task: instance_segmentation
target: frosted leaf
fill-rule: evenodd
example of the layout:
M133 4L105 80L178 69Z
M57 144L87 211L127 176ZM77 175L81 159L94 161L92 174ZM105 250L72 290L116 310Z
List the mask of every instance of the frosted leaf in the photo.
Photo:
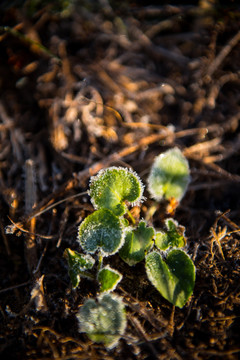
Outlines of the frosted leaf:
M164 298L177 307L181 308L185 305L189 298L192 294L194 288L195 280L195 267L191 259L184 251L180 250L172 250L168 255L165 262L162 258L160 254L156 252L152 252L146 256L146 270L148 278Z
M137 174L129 169L125 168L110 167L110 168L101 170L97 176L91 177L90 182L90 189L89 193L91 197L91 200L95 208L96 209L107 208L114 212L118 216L122 215L127 212L127 208L124 202L127 202L133 205L141 201L143 193L143 185L140 179Z
M79 228L78 237L78 241L83 249L84 250L89 253L93 253L100 248L103 256L107 256L116 253L121 246L122 246L124 234L122 227L121 220L116 216L108 209L100 209L91 214L80 224Z
M98 280L101 286L100 291L101 292L107 292L112 291L116 288L117 284L121 281L122 277L122 275L116 270L108 266L106 266L100 270L98 274Z
M146 253L149 251L153 244L154 229L151 227L146 227L145 221L141 221L136 229L127 232L124 244L122 248L120 249L119 254L126 263L131 266L136 264L144 259Z
M181 200L185 193L188 185L190 181L189 168L188 162L182 153L178 148L173 148L163 153L156 157L152 166L150 174L148 180L148 189L151 195L154 199L158 201L164 198L169 199L173 198L179 201Z
M79 324L79 332L85 332L92 341L99 343L104 343L105 347L112 348L116 346L118 341L125 331L127 322L126 318L125 309L124 305L121 299L115 295L109 294L103 294L98 297L97 302L93 299L87 300L78 312L77 317Z
M80 276L84 276L84 272L88 270L92 269L93 265L94 265L95 261L91 256L87 254L88 255L81 254L68 248L68 249L65 250L64 255L67 258L69 270L68 268L69 275L72 283L73 288L76 288L79 284L80 280Z
M167 230L166 232L162 231L157 232L155 238L155 244L158 248L162 250L166 250L170 247L184 247L186 244L186 238L184 237L184 233L185 229L183 226L179 226L177 222L171 218L165 220L165 223Z

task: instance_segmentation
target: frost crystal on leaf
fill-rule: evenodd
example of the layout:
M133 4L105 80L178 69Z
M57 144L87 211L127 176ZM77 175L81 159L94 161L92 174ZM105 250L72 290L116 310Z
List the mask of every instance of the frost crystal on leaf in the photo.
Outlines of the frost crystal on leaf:
M123 215L127 210L125 202L131 203L129 204L134 205L142 201L143 197L143 193L144 187L140 179L136 173L131 170L126 168L116 167L110 167L110 168L101 170L98 174L90 179L90 189L89 194L91 197L91 201L95 209L105 208L109 209L119 216Z
M118 341L125 331L127 322L126 317L125 309L124 305L122 301L118 296L110 294L103 294L98 297L97 302L93 299L87 300L78 312L77 317L79 324L79 332L85 332L91 340L98 343L102 343L109 348L112 348L116 346Z
M158 201L164 198L169 199L173 198L180 201L184 195L190 180L189 169L188 161L187 160L182 153L178 148L173 148L161 154L155 158L148 180L148 189L151 195L154 199Z
M78 236L78 240L83 249L84 250L89 253L93 253L100 248L103 256L107 256L116 253L121 246L122 246L124 234L121 223L120 219L116 216L108 209L100 209L91 214L80 224L79 229Z

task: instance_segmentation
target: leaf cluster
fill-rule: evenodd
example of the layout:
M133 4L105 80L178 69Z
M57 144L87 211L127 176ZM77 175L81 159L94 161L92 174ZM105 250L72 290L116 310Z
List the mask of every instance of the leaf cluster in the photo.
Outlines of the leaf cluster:
M99 172L97 176L91 177L89 193L95 211L84 219L78 228L78 241L85 254L80 254L67 248L65 253L68 260L69 272L73 287L76 288L79 284L81 276L93 277L98 281L100 294L96 302L92 299L87 300L78 313L80 330L86 332L90 339L97 342L102 342L108 347L113 347L124 332L126 320L124 307L121 299L111 293L122 278L122 274L108 265L103 266L103 259L117 253L129 266L133 266L145 259L146 274L152 284L164 298L174 305L182 308L187 302L193 291L195 280L195 268L193 262L184 250L186 239L184 235L184 228L178 225L176 221L170 218L165 221L165 229L157 230L150 226L143 220L136 223L129 210L129 206L139 206L143 200L143 185L138 175L134 172L126 168L110 167ZM149 192L153 195L153 190L157 190L155 198L159 199L160 193L168 198L175 198L180 199L185 191L189 180L189 170L187 161L179 150L175 148L156 158L149 177ZM92 256L97 257L97 272L95 276L90 272L94 269L95 260Z

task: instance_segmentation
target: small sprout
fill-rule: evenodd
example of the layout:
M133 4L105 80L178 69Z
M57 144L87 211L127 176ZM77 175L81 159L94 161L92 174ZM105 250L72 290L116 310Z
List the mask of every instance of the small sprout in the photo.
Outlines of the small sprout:
M79 332L85 332L92 341L99 343L103 343L107 347L111 349L117 345L118 341L125 331L127 322L124 304L120 298L114 295L110 294L103 294L98 297L97 302L93 299L88 299L80 309L77 315L77 318L79 322Z
M123 215L127 210L125 203L126 201L133 205L141 201L143 193L143 187L142 183L140 179L136 173L126 168L116 167L110 167L110 168L101 170L98 175L91 178L90 183L90 189L89 193L91 197L91 200L95 208L95 209L106 208L112 211L119 216Z
M159 201L163 198L169 199L174 198L178 201L180 201L184 195L190 180L189 169L188 161L187 160L182 153L178 148L173 148L161 154L155 158L148 180L148 189L151 195L155 200Z
M108 266L106 266L100 270L98 274L98 280L101 286L100 291L101 292L107 292L112 291L116 288L117 284L121 281L122 277L122 275L116 270L115 270Z
M184 237L184 233L185 229L183 226L179 226L177 222L170 218L165 220L165 223L167 230L166 232L162 231L157 232L155 238L155 245L161 250L166 250L170 247L184 247L186 244L186 238Z
M91 214L81 223L79 227L78 240L84 251L89 253L93 253L99 249L101 250L103 256L111 255L117 252L122 245L124 237L124 233L122 227L120 219L116 216L108 209L100 209Z
M186 303L191 295L192 295L195 281L195 267L192 261L188 255L184 251L176 249L178 250L172 250L168 255L165 262L162 258L160 254L156 252L152 252L146 256L146 270L148 277L151 282L156 288L164 298L177 307L182 308Z
M93 265L94 265L95 261L90 255L79 254L79 253L68 248L64 251L64 255L67 259L69 268L69 274L72 284L73 288L76 288L79 284L80 280L80 276L83 276L88 277L88 274L84 272L91 269L92 269Z
M155 233L153 227L146 227L146 223L143 221L141 221L136 229L135 229L126 233L125 242L119 253L120 257L130 266L134 265L141 261L145 258L145 254L149 251L153 244L153 238Z

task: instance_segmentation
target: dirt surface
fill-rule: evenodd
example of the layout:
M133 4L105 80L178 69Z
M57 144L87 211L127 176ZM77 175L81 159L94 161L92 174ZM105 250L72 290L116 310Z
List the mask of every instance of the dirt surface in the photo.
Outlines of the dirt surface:
M233 1L226 6L218 6L204 0L197 5L159 5L153 2L83 2L72 8L61 6L32 6L38 2L28 1L27 5L3 2L0 12L0 55L0 251L1 285L0 296L0 359L7 359L197 359L238 359L240 352L240 252L239 248L240 190L240 9ZM76 314L85 299L97 296L98 286L83 278L77 290L72 290L66 261L62 254L67 247L79 251L76 241L78 224L93 211L88 195L76 195L87 190L90 176L111 165L132 167L145 182L155 156L174 146L179 147L188 159L191 170L191 182L185 196L173 215L180 224L186 227L187 251L196 265L196 283L193 295L183 309L175 308L163 298L150 284L146 276L143 262L131 268L114 255L106 261L126 275L115 291L125 302L128 320L127 331L115 349L108 351L100 344L92 343L85 334L79 334ZM160 228L166 216L168 204L160 203L149 223ZM145 218L154 202L145 189L146 199L140 211L134 207L133 217Z

